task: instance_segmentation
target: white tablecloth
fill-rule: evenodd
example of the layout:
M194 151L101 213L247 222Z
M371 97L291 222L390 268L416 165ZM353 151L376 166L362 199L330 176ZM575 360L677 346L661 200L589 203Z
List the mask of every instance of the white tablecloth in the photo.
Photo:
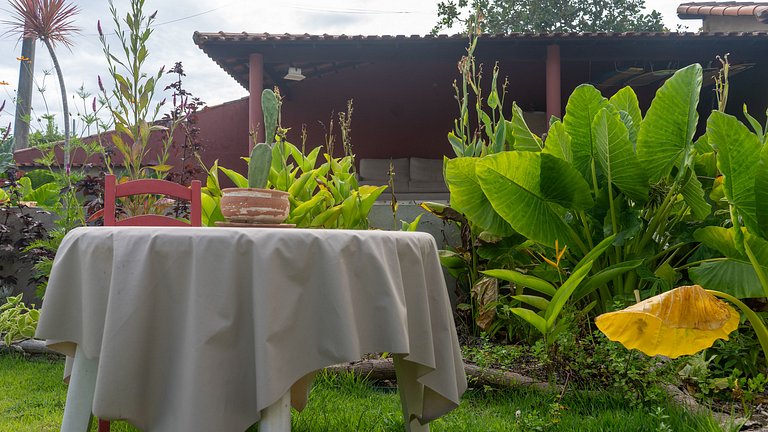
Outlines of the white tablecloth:
M425 233L329 230L210 228L90 227L75 229L66 236L56 256L37 332L51 348L73 357L77 345L88 358L99 358L93 413L101 418L125 418L138 427L150 431L241 431L259 419L259 411L275 402L305 375L329 365L358 359L365 353L382 351L405 354L403 364L420 376L415 383L398 383L423 389L423 405L409 408L423 423L454 409L467 386L450 305L433 238ZM300 408L306 401L294 397L294 404Z

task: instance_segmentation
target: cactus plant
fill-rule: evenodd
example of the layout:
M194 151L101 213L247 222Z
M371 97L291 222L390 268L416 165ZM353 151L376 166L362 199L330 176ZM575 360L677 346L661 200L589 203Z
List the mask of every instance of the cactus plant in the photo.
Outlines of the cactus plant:
M275 137L278 124L279 110L279 100L276 94L270 89L265 89L262 93L261 100L264 119L265 135L265 142L256 144L251 151L248 167L248 188L266 188L272 161L272 148L274 144Z

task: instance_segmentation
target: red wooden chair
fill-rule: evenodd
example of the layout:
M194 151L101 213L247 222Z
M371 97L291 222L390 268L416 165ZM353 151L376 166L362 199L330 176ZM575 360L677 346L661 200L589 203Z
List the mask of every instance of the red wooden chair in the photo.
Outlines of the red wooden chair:
M154 179L140 179L118 184L114 175L105 175L104 213L104 226L193 226L198 227L202 226L201 187L201 182L197 180L192 181L189 188L179 184L164 180ZM145 214L133 216L119 220L116 219L116 198L145 194L156 194L191 201L189 222L166 216L154 214Z
M104 210L103 208L104 226L193 226L198 227L202 226L201 184L199 180L192 181L189 188L169 181L156 179L141 179L118 184L114 175L105 175ZM189 223L181 220L166 216L154 214L146 214L129 217L120 220L116 220L116 200L121 197L145 194L155 194L191 201ZM98 432L110 432L110 421L98 419Z

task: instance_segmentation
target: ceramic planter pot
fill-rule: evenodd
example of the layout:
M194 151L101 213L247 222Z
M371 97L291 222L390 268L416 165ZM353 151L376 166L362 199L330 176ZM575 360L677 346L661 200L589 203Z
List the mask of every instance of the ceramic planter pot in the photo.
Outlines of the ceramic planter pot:
M234 223L265 224L282 224L288 216L290 207L288 192L269 189L241 188L227 188L222 190L223 195L220 202L221 211L227 222Z

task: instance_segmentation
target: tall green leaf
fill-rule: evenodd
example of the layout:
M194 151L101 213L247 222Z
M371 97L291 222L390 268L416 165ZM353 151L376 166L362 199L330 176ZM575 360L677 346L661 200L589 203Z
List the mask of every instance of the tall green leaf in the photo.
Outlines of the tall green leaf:
M738 298L759 298L765 296L759 280L751 264L747 261L742 261L730 258L727 258L720 261L711 262L707 262L689 270L689 274L693 282L707 289L718 290L732 295Z
M723 227L715 226L708 226L697 229L693 234L694 239L706 246L717 251L725 257L738 258L746 261L746 257L735 247L734 243L735 239L732 230Z
M552 327L564 306L581 282L587 275L591 269L594 261L589 261L571 274L569 277L557 291L551 300L544 317L546 320L548 327Z
M708 289L714 289L728 293L740 298L752 298L761 297L765 295L755 269L746 254L742 253L736 242L741 241L736 238L733 230L722 227L710 226L698 229L694 233L694 239L725 256L723 260L706 262L689 270L689 274L694 282ZM744 231L743 239L749 247L764 273L768 273L768 241Z
M737 240L732 229L714 226L708 226L699 229L694 232L694 239L730 258L734 258L748 262L748 257L735 244ZM750 233L742 227L744 241L748 243L752 252L759 263L764 267L768 267L768 240Z
M523 112L520 107L513 103L512 110L512 118L508 126L511 126L511 132L514 138L514 149L524 151L541 151L544 146L540 137L539 137L530 130L523 116ZM506 133L510 133L509 129Z
M531 310L522 308L511 308L510 311L522 318L538 330L544 335L547 335L548 331L548 328L546 320Z
M677 71L657 92L639 129L637 143L637 149L638 157L644 168L651 183L655 183L660 179L668 175L675 164L689 147L696 129L698 118L697 108L702 80L702 69L700 65L694 64Z
M764 145L761 151L760 158L756 171L755 178L755 193L756 215L757 223L763 235L768 234L768 145Z
M625 111L618 111L620 119L626 128L628 132L628 138L632 145L633 149L636 149L637 136L638 128L634 123L631 116Z
M445 178L449 188L451 207L463 214L474 224L484 230L499 236L509 235L514 232L509 223L496 212L481 188L475 169L477 162L481 159L469 157L461 157L463 158L445 159Z
M691 176L682 187L681 194L684 200L691 210L695 218L699 220L704 220L712 211L711 205L705 200L703 186L696 176L695 172L691 172Z
M514 299L520 301L536 308L542 311L546 310L549 307L550 301L544 298L539 296L529 295L518 295L510 296Z
M615 107L618 111L627 113L632 122L624 121L627 126L630 139L634 144L636 141L637 133L642 122L642 115L637 97L634 91L631 87L628 86L621 89L617 92L609 99L609 103Z
M752 130L757 136L761 138L761 141L765 142L765 133L762 126L754 117L749 114L746 103L742 108L742 112L752 128Z
M708 140L706 133L698 137L694 142L694 148L699 155L703 155L714 152L714 150Z
M60 194L61 194L60 188L58 184L54 182L44 184L34 189L33 189L21 198L25 201L29 201L36 202L39 207L50 209L59 204L61 198ZM30 180L25 177L21 180Z
M595 157L595 141L592 132L592 122L595 115L609 103L594 86L583 84L576 88L569 98L566 107L566 112L563 121L566 130L572 141L573 166L578 170L585 179L591 182L592 177L591 170L591 164Z
M224 173L234 184L238 188L248 188L248 179L244 176L240 174L233 170L227 168L221 167L217 168Z
M625 261L606 268L584 280L572 297L573 301L577 301L590 294L594 291L610 282L617 277L622 275L638 267L642 264L643 260L632 260L630 261Z
M546 139L545 146L542 152L553 155L570 163L573 161L571 138L567 133L563 124L561 121L558 120L551 124Z
M552 284L540 278L524 274L514 270L504 269L493 269L480 272L488 276L511 282L515 284L530 288L536 291L553 297L557 290Z
M757 222L756 209L755 184L757 169L761 154L761 144L759 138L748 130L746 126L730 115L715 111L711 115L707 123L707 134L709 141L717 150L718 167L724 176L723 184L725 196L729 203L743 220L745 226L753 233L763 234ZM760 205L768 205L767 202Z
M510 224L515 231L551 247L559 240L559 245L572 244L572 232L564 221L565 209L584 209L593 205L589 187L580 175L566 162L551 155L538 153L513 151L488 156L479 160L476 167L477 177L484 193L494 210Z
M638 161L632 144L629 139L628 132L618 113L614 113L605 108L598 112L593 122L593 130L597 151L597 159L604 175L609 183L614 185L627 196L633 200L642 203L648 199L648 183L645 174Z
M583 266L590 262L594 261L606 251L614 242L617 236L616 234L611 235L611 236L604 238L601 242L596 245L585 255L582 258L573 270L574 273L579 270Z
M202 220L205 226L215 226L215 222L220 221L224 221L224 219L219 203L220 198L215 198L205 193L201 193L201 202Z

